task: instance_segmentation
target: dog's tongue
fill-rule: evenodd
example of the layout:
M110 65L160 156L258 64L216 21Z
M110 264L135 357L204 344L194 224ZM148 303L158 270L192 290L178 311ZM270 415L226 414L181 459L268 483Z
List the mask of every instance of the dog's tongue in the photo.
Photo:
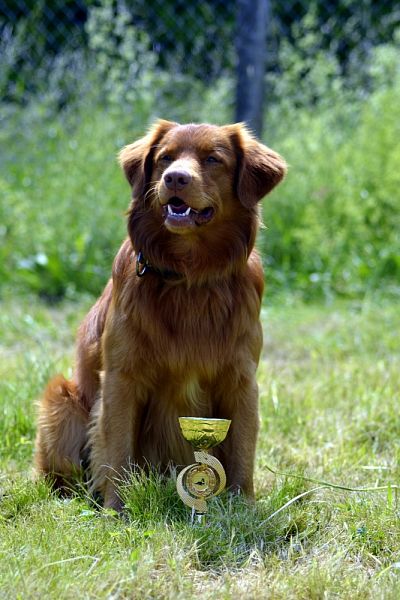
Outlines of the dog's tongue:
M202 225L210 220L214 213L214 209L211 207L207 207L200 211L193 209L178 197L174 197L169 200L168 204L164 206L164 213L166 218L170 220L174 220L176 225L176 219L178 219L180 225L191 223L198 225Z
M173 207L173 211L178 214L182 214L186 212L188 208L188 207L185 203L175 204L174 202Z

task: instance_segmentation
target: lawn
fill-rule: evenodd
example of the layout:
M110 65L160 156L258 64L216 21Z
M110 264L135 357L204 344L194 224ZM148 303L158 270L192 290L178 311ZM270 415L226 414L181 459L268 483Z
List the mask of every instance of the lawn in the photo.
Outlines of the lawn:
M90 297L53 307L24 296L20 300L3 299L0 310L0 597L9 598L282 598L397 598L400 594L400 536L398 494L400 446L400 420L398 416L400 357L400 312L395 302L377 297L360 301L336 301L329 305L306 305L289 299L264 305L265 350L259 370L261 421L256 470L256 506L249 506L241 499L226 495L212 502L206 527L190 527L188 512L177 497L173 481L139 477L126 488L127 520L94 507L83 491L72 499L57 498L42 481L34 482L31 466L35 431L34 403L49 376L60 370L70 375L76 326L91 302ZM352 488L366 487L369 491L357 492L328 487L321 481Z
M0 598L171 598L376 599L400 599L399 457L400 325L399 297L400 265L400 70L399 33L370 48L361 65L356 53L343 70L336 42L326 46L326 31L320 26L314 6L280 46L275 69L269 71L263 141L286 157L290 169L284 183L263 202L264 224L257 241L267 272L267 295L262 314L266 344L259 369L261 427L256 462L256 505L226 494L211 502L206 527L191 526L188 511L177 496L174 480L139 476L125 486L126 520L95 506L83 488L72 498L58 498L42 480L35 480L32 468L35 431L35 403L50 376L58 372L71 376L76 327L109 274L111 262L126 231L124 215L131 191L115 159L120 148L141 136L156 116L183 122L209 121L221 124L232 121L233 79L227 74L207 85L190 73L173 78L169 68L155 66L159 58L126 17L125 3L106 1L91 3L86 47L77 53L68 47L40 71L23 64L30 46L41 49L36 22L23 19L14 32L2 27L5 60L0 62L1 122L0 131ZM363 21L369 13L368 3L362 3ZM136 75L127 77L134 63L140 67ZM40 22L41 8L32 15Z

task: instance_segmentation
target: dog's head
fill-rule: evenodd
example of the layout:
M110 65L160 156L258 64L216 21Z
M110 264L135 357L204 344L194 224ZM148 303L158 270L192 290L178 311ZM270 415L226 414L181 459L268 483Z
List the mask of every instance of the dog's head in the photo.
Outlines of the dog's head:
M150 204L159 215L169 232L181 234L193 233L222 219L229 218L237 203L243 208L252 211L258 202L278 184L284 176L286 168L284 160L275 152L257 141L242 123L220 127L206 124L194 125L182 125L159 119L151 129L147 136L123 149L120 154L120 161L133 191L133 203Z
M206 124L186 125L161 120L156 122L144 138L124 148L120 154L120 161L132 189L132 201L128 221L128 231L135 251L142 253L151 264L161 270L169 270L184 275L187 281L203 282L233 271L246 263L254 244L259 221L257 204L284 176L286 165L279 155L256 140L242 123L220 127Z

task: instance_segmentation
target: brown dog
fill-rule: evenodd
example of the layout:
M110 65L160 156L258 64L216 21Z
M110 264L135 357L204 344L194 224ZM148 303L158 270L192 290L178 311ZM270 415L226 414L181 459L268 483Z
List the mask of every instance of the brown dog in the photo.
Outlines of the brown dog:
M133 192L128 221L129 237L122 245L114 261L112 276L102 295L90 311L79 329L76 369L73 382L58 376L50 382L40 405L36 458L37 469L65 483L79 470L83 450L89 446L93 487L102 493L105 506L121 509L121 501L117 493L117 482L123 471L134 464L144 466L147 462L164 470L171 463L182 465L192 462L192 449L179 432L178 416L219 417L233 419L229 436L214 452L225 466L229 486L253 497L253 472L258 423L258 395L255 375L262 343L262 333L259 316L263 285L262 263L253 248L259 221L258 201L280 182L285 172L285 163L278 154L256 141L242 124L219 127L210 125L182 125L160 120L152 128L147 136L122 150L120 160Z

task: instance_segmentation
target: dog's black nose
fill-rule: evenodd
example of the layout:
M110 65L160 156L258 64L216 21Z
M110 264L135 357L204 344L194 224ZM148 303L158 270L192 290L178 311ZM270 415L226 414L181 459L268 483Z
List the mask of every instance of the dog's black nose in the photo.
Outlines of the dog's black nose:
M178 170L168 170L164 173L163 178L165 184L168 189L176 191L181 190L185 187L190 183L192 178L189 172L182 169Z

